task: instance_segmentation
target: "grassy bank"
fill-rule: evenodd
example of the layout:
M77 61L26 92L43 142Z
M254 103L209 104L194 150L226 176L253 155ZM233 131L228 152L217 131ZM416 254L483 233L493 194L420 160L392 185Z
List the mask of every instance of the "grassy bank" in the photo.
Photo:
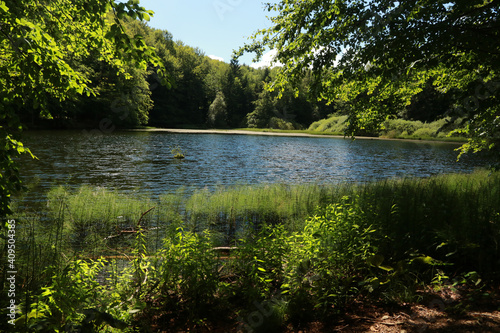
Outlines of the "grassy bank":
M417 290L426 285L469 284L479 290L489 284L498 283L500 256L500 172L479 171L470 175L454 174L422 179L401 179L358 185L321 186L317 185L289 186L282 185L236 186L212 191L200 190L187 197L182 191L162 196L157 200L85 186L74 192L59 187L50 191L45 212L17 212L17 248L21 310L17 327L48 329L83 329L87 331L155 331L155 327L170 331L188 328L202 330L222 325L249 331L276 332L288 325L298 328L310 321L331 319L356 300L382 300L386 303L412 302L419 299ZM109 256L106 260L88 260L101 255Z
M266 128L248 128L226 129L164 129L158 128L134 129L137 131L162 131L174 133L186 133L205 134L209 133L222 134L244 134L267 135L296 136L311 136L315 137L322 136L326 136L344 138L347 125L345 122L346 118L345 116L334 117L313 123L309 129L305 130L278 129ZM444 120L428 124L417 121L393 120L386 121L383 128L368 135L365 133L356 134L356 138L361 139L365 138L418 140L433 141L455 142L460 143L466 142L467 138L456 135L450 135L451 129L446 130L438 127Z
M379 129L374 131L373 135L383 138L430 140L461 142L465 142L467 138L451 133L456 129L460 128L462 119L452 119L448 117L429 123L399 119L393 119L387 120L381 125ZM309 133L319 133L337 135L342 135L347 129L347 125L348 116L334 115L311 124L307 131Z

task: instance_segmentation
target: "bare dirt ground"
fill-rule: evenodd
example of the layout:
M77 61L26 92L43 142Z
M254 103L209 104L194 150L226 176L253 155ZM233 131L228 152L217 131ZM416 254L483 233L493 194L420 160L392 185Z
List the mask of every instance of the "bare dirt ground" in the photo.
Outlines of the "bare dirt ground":
M234 320L230 323L225 321L187 328L182 325L183 320L174 314L168 315L168 321L162 314L153 321L151 331L164 333L171 332L200 332L205 333L209 332L224 333L234 332L241 333L265 333L332 333L336 332L353 333L371 333L375 332L394 333L491 333L500 332L500 288L490 289L486 297L484 290L480 293L466 289L443 288L439 291L435 291L430 289L421 292L422 301L417 304L375 304L371 301L357 300L347 306L345 313L322 322L313 322L297 327L289 326L281 330L272 329L264 330L260 326L251 327L246 323L238 322Z
M404 304L396 306L378 305L367 305L362 302L353 304L344 316L335 323L328 324L322 323L313 323L303 330L291 329L287 332L302 333L341 332L349 333L374 332L397 333L443 333L500 332L500 295L498 289L488 291L488 295L473 293L469 290L456 290L452 288L445 288L437 292L429 289L422 293L423 300L418 304Z

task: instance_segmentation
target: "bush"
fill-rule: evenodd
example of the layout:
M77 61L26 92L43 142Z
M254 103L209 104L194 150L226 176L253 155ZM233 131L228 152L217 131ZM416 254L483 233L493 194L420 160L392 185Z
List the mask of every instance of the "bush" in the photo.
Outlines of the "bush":
M339 203L332 204L320 209L311 217L307 221L303 232L293 234L289 240L289 251L285 264L285 279L282 288L289 301L291 316L300 318L309 306L324 311L330 308L341 306L348 298L356 293L357 279L360 273L366 266L366 260L373 255L375 250L374 245L376 237L375 230L369 225L364 213L356 200L352 200L348 197L343 197Z
M209 231L198 234L186 231L179 227L174 235L165 237L164 248L156 254L162 259L157 275L160 293L164 295L163 310L169 312L184 312L190 321L202 320L214 305L219 286L219 274L216 255L212 249L214 245Z
M418 138L436 137L437 133L431 129L429 128L420 128L414 132L412 136Z
M454 130L460 128L462 119L454 119L447 117L449 118L443 118L430 123L424 123L420 121L413 121L401 119L389 119L384 122L381 129L376 131L375 135L392 138L432 138L437 137L444 138ZM341 116L333 115L328 118L315 122L309 126L309 130L312 131L333 133L340 134L344 134L347 128L347 116ZM363 135L363 133L356 133L356 135Z
M42 292L32 298L36 299L31 303L31 310L18 319L17 327L26 325L29 331L46 332L101 332L106 328L115 328L120 331L127 327L130 316L126 302L121 302L121 296L117 289L109 290L104 286L98 283L98 276L103 270L107 262L100 260L87 262L82 260L73 261L61 271L55 271L48 286L42 288ZM129 283L130 281L125 280L121 282Z
M409 178L358 185L324 187L317 185L298 186L272 185L267 186L219 188L216 192L198 190L188 199L181 192L162 196L144 222L163 228L162 249L148 252L146 246L159 235L150 238L153 228L146 232L139 225L134 247L121 249L134 260L106 286L97 281L105 261L77 260L67 265L65 248L60 245L61 239L79 231L72 227L78 220L91 227L96 222L114 226L118 214L133 223L151 203L147 198L141 200L101 189L83 188L71 194L60 187L49 194L49 214L36 222L38 229L26 224L27 230L19 228L17 243L19 272L25 272L20 281L30 281L20 298L27 301L22 307L25 315L37 313L37 317L28 317L28 325L45 329L75 329L89 323L88 331L112 327L131 320L131 312L141 313L134 325L141 323L150 328L152 319L160 313L183 324L201 325L215 313L233 318L265 308L262 325L254 331L277 330L290 321L297 324L342 310L345 303L365 292L399 301L405 293L410 299L416 283L430 283L473 275L477 281L498 281L500 257L500 172L479 171L472 174L452 174L420 179ZM54 266L36 276L31 266L46 262L30 256L55 257L49 262ZM229 239L234 250L223 258L213 249ZM227 225L231 232L231 238L220 240L220 225ZM100 228L93 228L86 239L101 239ZM182 218L194 221L192 229ZM59 229L69 228L64 235ZM88 318L100 318L97 322Z
M347 116L331 116L331 117L315 122L309 126L309 131L325 132L339 134L344 134L347 128Z
M389 120L386 120L383 125L384 131L396 131L396 132L401 134L406 133L406 135L411 135L418 129L423 127L423 123L419 121L411 121L400 119L393 119Z
M293 123L285 120L281 118L276 117L272 117L269 122L269 123L268 127L272 129L289 130L293 130L298 129Z

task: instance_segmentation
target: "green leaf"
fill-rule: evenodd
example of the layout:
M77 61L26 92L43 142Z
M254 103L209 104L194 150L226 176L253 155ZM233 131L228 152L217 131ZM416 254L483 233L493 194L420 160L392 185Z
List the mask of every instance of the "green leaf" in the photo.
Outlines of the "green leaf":
M381 265L377 267L381 269L389 272L395 270L391 267L389 266L385 266Z
M10 10L9 9L4 2L0 2L0 11L6 13Z
M146 21L150 21L150 15L149 17L148 13L144 12L140 12L142 13L139 13L139 16L141 20Z
M418 262L427 265L439 265L443 264L442 262L435 259L429 256L421 256L419 257L413 258L411 262Z
M436 249L440 249L442 247L447 245L447 243L443 242L437 246Z
M379 267L383 262L385 258L381 255L374 255L367 259L368 264L375 267Z

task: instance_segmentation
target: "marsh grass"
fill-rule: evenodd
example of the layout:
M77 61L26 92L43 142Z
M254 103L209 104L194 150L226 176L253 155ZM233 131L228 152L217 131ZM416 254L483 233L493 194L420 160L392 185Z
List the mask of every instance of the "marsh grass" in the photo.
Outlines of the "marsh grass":
M197 225L205 221L214 226L222 226L229 236L254 228L258 229L259 225L263 223L275 225L282 224L291 231L303 226L304 220L318 206L331 201L342 193L342 185L335 186L303 185L297 186L274 184L269 185L220 187L213 192L205 189L195 192L186 202L186 219Z
M113 252L116 244L120 243L122 247L130 246L131 238L122 233L124 232L137 230L139 219L142 228L150 228L154 226L154 220L151 215L146 215L141 218L141 214L156 206L150 199L136 195L127 195L97 187L82 186L78 190L71 192L63 187L58 187L49 191L47 195L47 216L49 220L56 221L62 225L61 238L65 243L63 247L67 250L70 256L77 252L95 256L117 254Z
M105 309L115 319L132 323L136 327L147 327L154 318L164 316L166 321L186 322L193 330L222 315L231 318L252 316L254 309L271 308L270 304L279 304L279 315L263 316L276 327L287 323L298 324L342 310L343 306L359 294L395 301L416 299L415 283L429 284L472 276L481 277L482 281L498 281L500 274L500 173L483 170L468 174L450 174L421 179L414 178L394 179L365 184L307 185L294 186L278 184L251 186L243 185L196 190L190 194L184 189L152 199L144 196L85 186L73 191L60 187L48 191L46 210L35 215L21 211L17 213L18 224L23 226L17 235L19 278L23 283L23 314L35 308L45 314L69 302L74 292L80 303L67 313L83 325L89 308ZM97 267L112 267L102 287L80 275L93 266L91 276L98 276ZM47 293L66 280L72 285L58 294L61 303L53 303ZM121 271L112 257L117 254L129 259L132 263ZM228 245L236 248L224 259L212 248ZM61 327L69 324L58 318L50 320L50 325ZM94 265L93 257L106 256L108 260ZM85 290L77 293L78 281L84 281ZM107 318L101 325L112 326L114 321Z
M343 196L356 197L359 205L378 230L383 230L388 241L381 245L398 253L409 251L446 255L450 258L463 259L467 257L481 270L487 269L492 270L495 263L488 259L498 254L495 244L497 238L500 208L500 172L478 171L472 174L452 174L420 179L415 178L395 179L363 184L308 185L293 185L273 184L249 186L244 184L213 189L199 189L190 194L184 189L162 195L156 200L137 194L126 194L101 188L84 186L74 191L61 187L53 188L47 195L47 211L34 215L20 212L18 216L22 219L25 226L21 238L31 239L32 245L29 250L34 251L35 244L47 243L56 252L63 252L69 257L79 253L94 256L126 253L132 245L139 223L146 233L148 250L152 252L162 248L164 238L179 227L192 232L210 231L217 236L219 246L237 244L244 235L255 235L263 225L283 226L288 233L302 230L307 217L313 215L316 209L339 201ZM474 259L485 245L487 241L489 250L482 259ZM460 249L468 251L459 255Z
M53 235L58 227L57 233L60 246L68 250L68 254L81 253L92 255L111 255L115 252L124 251L131 246L132 237L126 236L137 230L139 220L141 225L146 231L149 251L154 251L162 247L162 240L168 232L180 227L193 232L200 232L210 230L220 237L220 245L227 245L237 240L239 236L259 230L260 224L285 225L288 230L299 230L303 226L305 218L314 212L315 208L333 201L348 191L348 187L344 185L327 186L321 185L291 185L269 184L256 186L240 185L228 187L219 187L214 190L199 189L187 195L185 189L181 188L177 192L164 194L155 200L136 194L125 194L110 190L85 186L73 191L63 187L58 187L48 191L46 212L42 212L39 226L47 231L45 235ZM145 211L149 211L146 215L142 216ZM53 244L58 242L51 240Z

